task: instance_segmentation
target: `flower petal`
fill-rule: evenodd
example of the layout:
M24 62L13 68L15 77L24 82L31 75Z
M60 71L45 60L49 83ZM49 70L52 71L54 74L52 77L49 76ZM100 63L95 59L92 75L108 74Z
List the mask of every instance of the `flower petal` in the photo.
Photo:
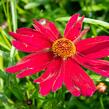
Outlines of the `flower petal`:
M69 91L75 96L80 96L80 94L84 95L85 96L90 96L94 93L96 88L93 82L89 77L84 71L75 61L71 60L70 59L67 63L65 74L65 84Z
M56 59L52 60L50 64L48 66L45 72L38 78L33 81L39 83L40 83L44 81L55 74L57 71L58 73L59 68L60 70L60 66L61 62L60 59Z
M15 48L21 51L29 53L38 51L39 50L41 49L38 49L30 45L23 43L19 41L13 40L12 43L14 47L17 47Z
M94 59L103 58L109 56L109 48L104 48L104 49L97 51L91 53L84 56L85 58L89 58Z
M49 20L43 19L43 21L42 23L40 19L40 21L32 20L34 21L34 25L33 25L35 29L41 33L46 37L52 42L56 40L59 36L60 35L58 31L53 23L48 21ZM46 23L43 23L44 22Z
M67 62L66 60L65 67L65 72L64 83L66 87L71 93L72 94L75 96L80 96L80 92L81 93L79 88L76 86L72 80L72 79L71 75L72 77L71 72L73 71L71 67L72 66L72 62L68 60Z
M59 59L55 59L48 65L47 69L44 74L40 75L42 76L37 79L33 81L36 82L38 82L40 86L40 93L44 96L48 94L52 88L54 82L57 77L60 67L60 65L61 61Z
M60 34L60 33L54 23L49 21L45 19L40 19L38 22L44 26L44 27L48 29L52 32L53 36L57 37L55 38L57 39Z
M53 77L46 80L47 81L42 82L39 84L40 86L39 85L40 89L39 91L42 96L45 96L51 91L52 85L54 81L56 76L53 76Z
M35 29L23 27L22 28L18 28L16 31L16 33L23 34L23 35L27 34L28 35L29 33L30 36L34 33L36 32Z
M66 36L68 32L77 21L77 20L79 16L79 14L75 14L73 15L72 15L70 19L66 25L65 31L64 32L64 36Z
M101 60L88 58L83 57L78 55L78 56L75 57L75 59L77 62L90 70L91 70L97 73L98 74L103 75L101 76L109 77L109 62L105 60Z
M52 89L53 92L57 91L62 85L64 80L64 67L65 69L64 63L65 65L64 60L61 64L58 74L53 84Z
M35 54L25 57L21 60L22 61L17 64L6 69L6 72L13 73L15 73L21 71L25 71L29 69L36 69L34 70L42 68L42 70L46 67L49 62L53 59L52 55L49 53L43 53L39 54Z
M21 34L12 32L8 33L17 40L27 44L35 47L36 48L40 49L49 48L51 47L51 43L42 37L41 38L40 34L37 34L33 32L32 34Z
M100 58L108 55L109 51L109 36L98 36L94 38L89 38L79 41L76 45L77 51L83 55L84 56L86 56L92 58Z
M76 22L69 30L67 33L67 34L64 35L65 37L73 41L74 40L79 37L82 27L82 23L84 18L84 16Z
M75 43L75 46L77 42L80 41L81 38L88 32L90 28L88 27L84 29L80 32L80 33L78 37L72 42Z
M25 62L23 63L14 65L14 66L9 67L5 69L6 71L7 72L12 73L16 73L16 72L21 70L25 68L25 65L29 62Z
M29 68L25 70L20 72L20 73L15 76L18 78L23 78L27 76L30 76L36 73L37 73L43 69L44 69L45 66L38 66L35 68Z

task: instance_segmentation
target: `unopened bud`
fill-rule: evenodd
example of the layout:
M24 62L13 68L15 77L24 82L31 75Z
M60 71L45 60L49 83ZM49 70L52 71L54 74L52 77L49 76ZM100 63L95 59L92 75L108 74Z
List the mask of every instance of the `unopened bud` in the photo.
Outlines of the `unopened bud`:
M96 90L101 93L104 93L105 92L107 88L106 84L105 84L102 82L101 82L96 86Z

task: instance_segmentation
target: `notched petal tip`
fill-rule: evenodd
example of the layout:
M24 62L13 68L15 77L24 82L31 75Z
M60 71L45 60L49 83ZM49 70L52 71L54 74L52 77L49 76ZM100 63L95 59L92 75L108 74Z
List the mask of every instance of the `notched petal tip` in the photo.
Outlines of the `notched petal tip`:
M9 68L5 68L4 70L5 72L9 72Z
M38 21L34 18L32 19L33 23L37 22Z
M75 89L72 93L73 96L79 97L81 95L80 91L76 90Z
M85 17L86 16L82 16L79 20L80 22L84 22L83 21Z
M22 71L16 75L16 78L23 78L30 75L27 73L30 71L26 70L23 70L25 71Z
M13 66L11 67L5 68L4 70L8 73L16 73L14 70Z
M46 96L49 95L43 92L40 92L39 90L40 95L42 96Z
M25 78L23 77L22 77L19 73L18 75L17 73L16 78Z
M84 27L84 31L83 29L80 34L73 42L76 43L79 41L80 41L80 40L90 29L90 27L86 27L85 29Z
M13 32L9 32L9 35L13 37L15 39L19 39L21 37L20 34Z
M65 37L73 41L74 40L78 38L80 34L82 29L82 25L84 18L84 17L83 15L80 19L79 16L74 16L76 15L72 16L70 20L68 22L66 26L66 28L64 34Z
M64 33L65 38L66 36L73 25L77 22L78 18L78 17L81 15L77 13L77 14L72 15L69 20L67 24L66 25L66 26Z
M73 19L76 19L77 20L80 15L80 13L75 13L77 14L74 14L71 16L69 22L70 20L69 24Z
M41 77L37 78L34 80L32 81L35 83L40 84L40 80L38 79Z
M16 33L12 32L8 32L9 35L14 36L12 35Z

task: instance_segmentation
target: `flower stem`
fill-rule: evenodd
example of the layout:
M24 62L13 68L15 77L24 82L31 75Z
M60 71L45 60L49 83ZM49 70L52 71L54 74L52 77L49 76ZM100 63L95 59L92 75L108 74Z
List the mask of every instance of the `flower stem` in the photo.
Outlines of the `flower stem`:
M11 4L11 8L12 16L13 30L15 32L17 28L17 20L16 7L16 1L15 0L11 0L10 2ZM14 47L12 46L10 53L10 60L12 64L13 57L16 51Z
M6 35L4 31L0 26L0 32L3 38L3 39L5 42L7 46L7 47L11 48L11 45L8 39L7 38L7 33Z
M11 5L12 17L13 29L14 33L15 32L17 28L17 20L16 7L16 0L11 0L10 3L11 1Z
M84 18L84 21L83 22L95 25L99 25L104 27L108 29L109 29L109 23L99 20L97 20L89 18ZM71 18L69 17L60 17L62 18L57 18L56 21L62 21L60 22L64 21L67 21ZM81 18L80 16L79 19Z
M2 55L0 51L0 70L4 71L3 70L3 55L2 57L3 53Z
M105 109L104 106L102 96L100 96L100 99L101 109Z
M4 13L7 19L8 27L10 32L12 30L11 27L11 23L9 10L9 1L7 0L8 1L1 0L2 5L3 7ZM6 2L6 3L5 4L5 2Z

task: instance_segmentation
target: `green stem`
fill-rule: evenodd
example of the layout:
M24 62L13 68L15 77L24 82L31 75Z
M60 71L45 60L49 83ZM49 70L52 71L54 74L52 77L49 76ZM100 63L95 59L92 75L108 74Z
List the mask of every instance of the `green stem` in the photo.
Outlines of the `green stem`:
M0 32L2 35L3 39L8 47L11 48L11 45L8 39L7 38L7 34L5 34L5 33L1 27L0 28Z
M99 20L97 20L89 18L84 18L84 21L83 22L91 24L98 25L102 26L108 29L109 29L109 23ZM67 21L71 18L69 17L60 17L62 18L57 18L56 21L62 21L60 22L64 21ZM80 16L79 19L81 18Z
M10 3L11 1L11 5L12 17L13 29L14 33L15 32L17 28L17 19L16 6L16 0L11 0Z
M0 70L4 71L3 70L3 56L1 55L4 55L0 53Z
M12 31L11 25L10 14L9 10L10 12L9 7L9 2L8 1L6 2L7 4L6 8L7 6L7 20L9 27L9 31Z
M17 20L16 7L16 1L15 0L11 0L10 2L11 4L12 17L13 29L14 33L15 32L17 28ZM10 61L12 62L14 55L16 51L14 47L12 46L10 53Z
M4 0L0 1L2 2L2 4L5 16L7 17L6 6L5 8Z
M11 49L7 46L5 45L7 44L5 44L1 42L0 41L0 46L1 46L5 49L9 51Z
M104 106L102 96L100 96L100 101L101 109L105 109Z
M10 1L7 1L1 0L4 12L5 15L7 19L9 31L11 31L11 27L10 18L9 8L8 3ZM6 6L5 4L6 1Z

